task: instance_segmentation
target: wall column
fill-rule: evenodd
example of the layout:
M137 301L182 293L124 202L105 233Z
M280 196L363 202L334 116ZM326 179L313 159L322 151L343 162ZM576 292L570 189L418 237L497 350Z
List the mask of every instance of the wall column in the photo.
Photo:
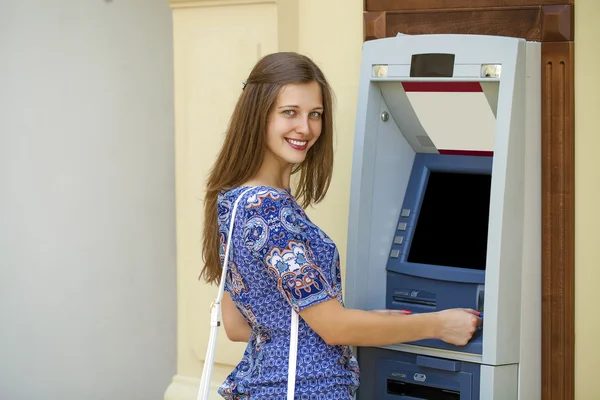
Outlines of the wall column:
M196 398L209 336L209 307L217 292L217 287L208 285L197 279L202 267L201 244L204 186L208 172L218 152L233 108L241 90L241 85L256 62L264 55L283 50L298 50L298 0L170 0L173 17L175 101L176 171L178 282L178 352L177 373L165 394L165 400L192 400ZM211 385L211 396L217 399L216 389L241 358L245 345L230 342L221 327Z

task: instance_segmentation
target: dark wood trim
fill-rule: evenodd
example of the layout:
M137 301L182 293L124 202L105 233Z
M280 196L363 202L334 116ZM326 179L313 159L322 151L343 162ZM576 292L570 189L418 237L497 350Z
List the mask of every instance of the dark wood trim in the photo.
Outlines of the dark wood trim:
M491 34L514 37L520 37L532 41L552 42L569 41L574 40L574 20L573 6L567 5L554 5L552 6L531 6L519 8L512 7L498 8L469 8L439 11L435 10L383 11L370 11L364 12L364 40L371 40L386 37L392 37L399 33L412 34L459 33L480 34Z
M386 16L386 12L364 12L364 27L363 32L365 41L368 40L378 39L390 36L391 35L386 35L386 29L387 23Z
M573 4L574 0L365 0L363 11L390 11L399 10L403 11L414 10L437 10L466 8L515 7L540 6L551 5Z
M569 5L555 5L553 6L546 6L541 8L542 12L541 25L541 42L549 42L574 41L574 17L573 6Z
M364 13L365 26L370 28L365 31L365 40L383 37L380 33L385 32L385 37L395 36L399 33L415 35L420 34L464 33L475 34L494 34L513 37L521 37L534 41L540 41L542 36L541 32L542 10L540 6L524 8L477 8L448 10L440 12L434 10L373 12Z
M542 43L542 108L543 112L542 129L542 257L542 387L544 400L574 400L574 340L575 336L574 323L574 219L575 213L574 204L574 67L574 42L558 42L554 43Z
M445 33L497 35L519 37L542 42L542 215L543 219L542 234L542 400L574 400L575 386L574 372L575 328L574 279L575 275L574 254L575 245L574 226L574 27L573 0L530 0L366 0L364 11L365 40L394 36L399 32L409 34Z

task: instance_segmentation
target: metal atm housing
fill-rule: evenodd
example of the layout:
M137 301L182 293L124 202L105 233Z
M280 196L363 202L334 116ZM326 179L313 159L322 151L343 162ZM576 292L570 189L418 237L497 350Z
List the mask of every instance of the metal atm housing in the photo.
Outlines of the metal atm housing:
M409 309L414 313L439 311L450 308L465 307L483 310L483 326L466 346L454 346L435 339L374 348L357 348L362 382L357 399L474 399L491 400L506 399L535 400L541 397L541 70L540 44L516 38L475 35L401 35L367 42L363 46L352 170L346 273L346 305L361 309Z

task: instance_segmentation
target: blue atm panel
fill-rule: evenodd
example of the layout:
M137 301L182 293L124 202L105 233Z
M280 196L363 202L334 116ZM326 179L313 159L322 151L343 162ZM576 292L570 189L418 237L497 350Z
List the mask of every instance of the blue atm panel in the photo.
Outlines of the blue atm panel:
M480 365L464 362L376 348L359 348L359 355L361 362L361 383L357 395L357 400L479 400L480 374Z
M466 156L431 154L417 154L413 166L387 265L386 307L392 309L406 309L416 313L437 311L452 308L471 308L483 311L484 290L493 156ZM438 340L424 340L412 344L478 354L482 354L482 332L480 328L467 346L458 348Z

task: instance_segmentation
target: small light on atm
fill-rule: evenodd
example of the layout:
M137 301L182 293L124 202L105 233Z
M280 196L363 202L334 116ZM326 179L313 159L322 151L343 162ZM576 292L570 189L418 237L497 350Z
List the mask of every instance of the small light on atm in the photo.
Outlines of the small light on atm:
M372 66L372 77L375 78L387 78L388 74L388 65L378 64Z
M501 64L483 64L481 67L481 77L484 78L500 78L501 74Z

